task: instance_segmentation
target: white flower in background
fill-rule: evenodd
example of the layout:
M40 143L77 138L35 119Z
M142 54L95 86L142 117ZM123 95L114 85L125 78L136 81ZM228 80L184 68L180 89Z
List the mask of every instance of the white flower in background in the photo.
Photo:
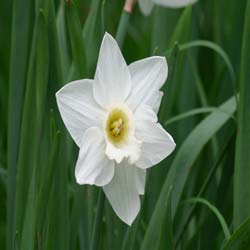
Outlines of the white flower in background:
M141 10L144 15L149 15L151 12L154 4L169 8L181 8L194 3L198 0L137 0L139 1L139 5Z
M160 162L174 150L175 144L172 138L157 121L157 115L162 94L159 90L166 80L168 71L167 64L165 58L156 56L137 61L127 66L118 46L112 36L106 33L102 42L94 80L86 79L70 82L56 93L58 107L63 120L73 139L80 148L79 156L76 164L75 173L76 180L80 184L93 184L102 187L106 196L117 215L130 226L140 209L140 200L139 195L144 194L146 169Z

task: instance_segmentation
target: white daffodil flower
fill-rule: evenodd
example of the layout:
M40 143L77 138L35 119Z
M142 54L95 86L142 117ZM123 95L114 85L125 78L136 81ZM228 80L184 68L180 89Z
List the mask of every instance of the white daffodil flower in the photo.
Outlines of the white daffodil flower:
M174 150L175 144L173 139L162 127L157 121L157 114L162 96L160 89L167 78L168 68L165 58L156 56L137 61L127 66L119 48L112 36L106 33L102 42L94 80L86 79L75 81L66 85L56 93L57 102L61 116L69 132L80 150L75 170L76 181L80 184L92 184L102 187L106 196L117 215L126 223L131 225L140 209L140 195L144 194L146 169L160 162Z
M149 15L151 12L154 5L154 4L169 8L181 8L194 3L198 0L138 0L139 4L139 6L141 10L144 15Z

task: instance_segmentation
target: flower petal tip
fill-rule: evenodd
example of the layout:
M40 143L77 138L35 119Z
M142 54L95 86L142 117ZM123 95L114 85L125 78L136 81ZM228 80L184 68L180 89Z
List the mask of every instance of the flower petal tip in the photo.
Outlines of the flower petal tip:
M105 33L103 37L103 41L107 40L114 41L116 40L114 38L110 33L106 32Z

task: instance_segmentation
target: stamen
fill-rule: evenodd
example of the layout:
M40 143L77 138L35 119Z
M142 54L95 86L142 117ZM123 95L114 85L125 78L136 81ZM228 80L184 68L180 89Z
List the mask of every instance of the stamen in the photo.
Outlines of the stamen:
M121 132L123 128L123 121L120 117L119 119L113 122L110 127L110 130L113 135L116 136L120 135Z
M110 142L114 145L118 147L122 145L126 142L126 140L128 137L130 129L129 113L126 113L126 109L124 110L121 108L115 108L110 111L108 116L106 122L105 121L106 134Z

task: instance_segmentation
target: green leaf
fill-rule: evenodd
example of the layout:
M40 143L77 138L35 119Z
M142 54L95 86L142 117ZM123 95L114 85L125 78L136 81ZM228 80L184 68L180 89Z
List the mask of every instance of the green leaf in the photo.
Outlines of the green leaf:
M151 47L152 52L156 49L160 51L161 52L166 50L166 46L169 45L169 42L173 33L180 17L180 13L184 13L178 10L174 11L170 9L166 8L163 8L159 6L155 5L151 14L152 18ZM164 27L164 32L162 32L162 27ZM146 24L148 26L149 26L147 22ZM147 32L148 34L148 29Z
M165 192L163 197L162 195L163 201L161 204L161 208L157 211L157 215L154 211L154 213L151 219L144 238L141 245L140 250L157 249L160 238L160 233L162 229L162 225L164 224L164 220L166 219L166 215L168 210L168 204L170 197L171 192L172 190L172 186L170 186L166 193Z
M172 110L174 103L174 101L173 94L176 93L176 87L174 84L177 62L178 55L179 51L179 47L177 43L175 43L174 47L167 52L169 53L166 53L166 61L167 59L169 69L168 76L166 83L163 85L163 89L162 90L164 94L162 100L159 112L159 121L163 123L165 119L166 121L166 117L169 117L170 113Z
M25 86L27 65L29 54L31 31L31 21L33 1L27 0L24 6L23 1L15 0L13 3L12 30L11 41L10 70L9 81L10 81L9 98L8 134L8 156L7 154L8 162L8 186L7 190L8 194L7 209L7 250L14 250L14 236L15 232L14 225L15 203L16 181L16 168L18 152L21 118L23 103L23 95Z
M140 224L142 221L143 210L145 206L145 196L143 196L141 200L141 211L138 215L136 219L131 226L127 228L126 234L124 237L121 250L133 250L135 249L137 233L139 232Z
M250 232L250 219L249 219L239 226L231 237L226 243L222 250L249 250L250 242L250 236L249 238Z
M70 245L72 249L75 249L77 245L77 239L81 225L82 224L84 224L84 232L80 237L82 241L87 246L84 248L87 248L88 240L88 232L92 229L88 226L92 226L92 217L87 213L88 209L93 209L90 204L91 204L91 196L93 195L88 188L90 187L84 186L79 186L77 183L75 186L73 195L71 212L70 217ZM85 199L85 195L88 195L88 200ZM89 222L90 225L86 224Z
M160 232L160 227L156 226L159 225L162 220L164 215L163 211L165 206L166 198L170 187L173 186L172 197L172 205L173 217L175 216L176 210L179 203L186 182L189 174L193 165L195 161L198 157L201 151L208 142L215 134L230 118L230 113L231 115L235 112L236 106L235 99L232 97L227 101L220 106L219 109L225 112L221 112L217 110L213 112L197 125L192 131L181 146L178 151L171 166L157 202L152 216L150 220L142 246L143 246L145 250L148 243L149 245L151 234L158 235Z
M192 6L188 6L182 13L180 17L173 33L169 42L169 46L172 50L172 54L169 59L170 69L169 76L163 90L164 94L162 102L162 106L160 110L159 117L162 122L166 120L170 116L173 111L174 107L178 101L178 95L183 87L181 83L183 73L184 63L184 54L179 54L179 43L185 42L189 40L191 25L192 10Z
M1 181L4 185L5 189L6 188L7 180L7 173L6 169L4 169L0 164L0 177Z
M174 33L173 33L170 41L169 44L170 47L175 46L173 45L177 42L179 43L186 42L188 39L190 32L192 12L192 6L188 6L190 7L186 7L178 21L177 25L176 25Z
M95 216L95 220L94 222L92 234L91 241L90 249L93 250L97 249L99 248L100 236L100 229L102 221L103 216L105 197L104 192L101 188L99 191L98 199L97 208Z
M201 79L200 75L198 71L197 66L192 56L188 55L188 57L190 64L193 75L194 76L194 80L198 94L200 101L200 102L204 107L209 105L207 94L204 88L204 84Z
M192 131L183 143L179 149L176 155L169 171L167 180L165 182L164 186L173 185L173 191L172 195L173 199L173 216L174 216L178 205L186 182L189 174L194 163L203 148L208 142L216 133L231 117L234 113L236 109L236 104L235 99L236 98L232 97L221 105L218 110L214 111L197 125ZM164 191L163 187L162 193Z
M171 118L166 121L165 120L164 126L168 126L170 124L187 118L191 116L193 116L199 114L210 113L216 110L216 108L214 107L202 107L204 108L199 108L193 109L188 111L175 116Z
M20 249L26 250L30 250L34 249L35 236L35 232L36 214L38 211L36 210L35 201L36 193L37 189L36 182L36 168L35 166L32 172L32 177L28 193L27 203L24 215L24 220L22 233L21 238Z
M165 217L163 220L162 227L160 242L159 249L163 249L167 248L169 250L174 250L175 248L174 244L173 225L172 215L171 206L171 190L173 189L170 189L169 194L167 201L167 207Z
M199 114L210 113L217 110L217 111L221 111L221 112L226 114L230 116L232 116L230 117L236 121L236 118L231 114L219 109L220 108L212 107L204 107L202 108L198 108L190 110L186 112L182 113L179 115L173 117L168 120L164 123L164 127L165 126L171 125L170 124L187 118L191 116L193 116Z
M238 100L237 93L238 92L236 84L236 78L234 70L231 62L230 59L227 54L220 46L213 42L205 40L198 40L190 42L180 45L180 51L184 51L191 48L198 47L203 47L211 49L219 55L225 63L229 72L231 80L233 90L236 100ZM205 91L204 90L198 73L193 59L190 55L189 57L196 82L198 90L202 99L203 104L207 105L208 103L206 99Z
M52 188L52 184L54 179L56 168L55 169L57 159L59 146L60 140L60 136L61 136L59 131L57 131L55 135L54 134L51 140L52 140L52 144L49 159L47 163L44 167L46 168L45 173L44 179L42 183L41 187L39 191L38 198L37 203L38 201L38 205L37 207L40 211L39 215L37 219L37 226L38 230L41 230L45 219L45 212L46 210L41 208L45 208L48 201L48 198L49 192Z
M183 44L180 45L180 51L182 51L195 47L203 47L208 48L214 51L215 52L222 58L226 65L230 74L231 79L234 85L235 83L235 79L236 79L234 70L231 62L228 56L224 50L217 44L211 41L203 40L195 40L197 41L193 41Z
M30 210L34 210L34 194L30 187L33 182L37 182L34 179L36 175L33 171L37 171L40 138L42 137L42 123L46 98L48 78L48 32L43 13L41 12L37 18L34 29L28 75L27 86L25 96L24 109L21 130L20 148L18 160L17 177L16 209L16 229L21 241L21 249L33 249L34 245L34 228L35 218L34 220L35 213L31 214ZM27 216L31 216L31 223L24 223L25 216L28 212ZM30 193L27 198L26 193Z
M56 194L53 202L55 202L55 239L54 237L55 250L66 250L70 249L69 247L70 229L69 224L70 226L69 215L69 209L68 174L68 166L67 151L65 145L66 138L65 134L62 134L61 142L59 146L58 153L57 163L59 167L56 168L55 174L56 178L54 179L55 191ZM64 195L58 195L62 193Z
M86 51L83 37L82 36L82 29L79 17L77 12L76 7L73 3L67 3L65 6L66 20L69 36L71 46L73 63L75 69L73 78L78 79L80 79L85 78L88 72L88 69L86 57Z
M122 245L122 250L133 250L135 245L136 237L138 230L141 217L141 213L140 212L138 216L131 226L127 229L126 234L124 237L124 239Z
M48 162L47 163L44 167L46 168L44 177L43 182L40 189L38 193L37 205L36 210L37 208L37 218L36 225L37 233L38 235L42 233L45 219L46 211L47 204L50 197L50 190L52 190L52 185L55 178L57 158L58 157L59 149L61 134L58 130L53 136L52 140L52 144ZM43 246L44 242L39 241L39 246ZM54 131L53 127L52 130Z
M229 149L232 144L234 144L234 139L236 131L235 132L235 128L232 132L231 129L227 135L223 137L223 142L221 146L220 148L219 146L219 151L214 160L213 164L205 178L202 185L198 191L197 192L196 196L199 197L203 196L207 190L213 179L215 178L216 172L221 165L224 158ZM181 239L183 235L187 229L187 227L194 213L197 203L192 206L188 212L185 212L185 218L182 222L180 226L178 226L179 230L176 233L176 247L178 247L178 245L181 241ZM226 164L225 170L229 169L226 167L228 167Z
M240 77L240 93L239 97L238 118L238 129L236 146L235 165L234 192L234 226L236 227L242 223L245 220L250 217L250 155L249 151L250 133L250 83L249 85L250 77L250 11L250 0L248 0L247 3L245 13L245 21L241 54Z
M127 29L129 24L130 17L130 13L126 12L128 11L123 10L120 18L119 24L117 30L116 36L116 40L120 47L121 49L123 46L124 40L126 36Z
M103 17L102 7L103 9L104 7L104 2L103 4L101 0L93 0L91 5L91 9L86 20L83 31L83 37L87 48L86 53L87 60L90 70L91 74L91 76L95 69L95 65L97 61L100 46L102 38L104 31L102 30L103 22L101 16Z
M68 43L65 24L65 11L64 4L65 4L62 0L57 14L56 23L58 38L58 45L60 53L62 60L62 66L61 64L62 70L62 77L64 81L67 80L67 76L69 72L71 61L70 63L70 58L68 48Z
M63 85L63 80L65 81L64 77L63 79L63 70L67 66L65 66L67 59L67 55L65 51L61 51L61 47L59 47L59 41L62 37L58 37L58 35L56 23L56 19L55 6L54 1L49 0L45 0L48 2L47 5L47 9L45 9L45 10L47 14L48 30L49 34L49 62L50 66L49 71L49 90L51 94L49 97L52 98L51 102L54 108L55 102L55 97L54 93L58 90L59 87ZM69 72L67 71L65 72L64 73L66 74Z
M221 225L223 231L226 239L228 240L230 237L230 231L224 218L218 209L213 205L205 199L201 198L191 198L187 200L186 201L186 202L191 203L200 203L205 205L206 206L214 213L218 220Z

